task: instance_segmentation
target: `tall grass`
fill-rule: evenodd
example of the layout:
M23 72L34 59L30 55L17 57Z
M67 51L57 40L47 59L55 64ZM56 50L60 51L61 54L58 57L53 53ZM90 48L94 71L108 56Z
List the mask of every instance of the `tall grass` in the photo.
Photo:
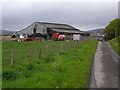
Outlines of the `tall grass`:
M116 38L109 41L111 46L112 46L112 47L118 54L119 56L120 54L120 47L119 49L120 42L120 38L119 40L120 37Z
M0 42L0 89L2 89L2 42Z
M90 40L87 40L79 42L71 41L73 42L68 41L54 42L49 42L47 41L42 43L34 42L4 42L3 45L3 73L2 71L3 78L2 76L3 82L3 88L50 88L86 88L87 86L90 74L90 70L92 59L94 55L96 49L97 43L97 41L92 39L88 39ZM15 64L13 68L11 67L10 66L10 51L11 47L13 47L15 51L14 50L15 56ZM27 58L29 48L32 48L32 60L33 61L29 62L28 56Z

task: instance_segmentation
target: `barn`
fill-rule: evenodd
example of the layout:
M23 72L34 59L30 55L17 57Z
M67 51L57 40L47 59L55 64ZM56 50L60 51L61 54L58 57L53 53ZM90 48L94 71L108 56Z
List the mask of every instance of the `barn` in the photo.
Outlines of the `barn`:
M28 36L33 34L37 34L40 33L42 35L46 35L47 39L50 39L53 33L57 33L64 34L66 37L66 39L73 39L73 37L74 35L87 36L89 35L89 33L81 31L78 29L77 29L74 27L70 25L66 24L53 23L43 22L34 22L34 23L30 25L24 29L17 32L17 34L22 35L28 35Z

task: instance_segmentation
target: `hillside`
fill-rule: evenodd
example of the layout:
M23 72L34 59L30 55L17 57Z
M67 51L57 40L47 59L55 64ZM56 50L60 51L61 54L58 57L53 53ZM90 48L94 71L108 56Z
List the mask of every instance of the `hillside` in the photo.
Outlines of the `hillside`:
M98 28L100 29L95 29L87 31L91 34L92 34L96 35L99 30L100 35L101 34L105 33L104 32L104 28Z
M9 30L1 30L0 28L0 35L10 35L16 32L17 31Z

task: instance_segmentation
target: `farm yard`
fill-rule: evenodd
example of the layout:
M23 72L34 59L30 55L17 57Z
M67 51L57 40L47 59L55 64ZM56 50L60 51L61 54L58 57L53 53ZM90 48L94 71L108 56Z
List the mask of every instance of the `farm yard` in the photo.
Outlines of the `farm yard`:
M96 50L97 44L97 40L90 38L82 41L50 41L38 42L34 41L30 42L5 42L5 40L2 44L2 67L3 73L2 71L3 88L87 88L88 86L90 74L91 64Z
M114 88L115 90L119 89L120 84L119 81L119 70L120 50L119 46L120 42L120 14L118 15L119 10L120 12L120 1L119 3L114 0L114 2L102 2L99 0L96 2L77 2L73 0L65 2L61 1L56 2L51 0L50 2L37 0L36 2L25 0L18 2L14 2L10 0L2 1L0 4L1 9L0 10L2 15L1 19L0 38L0 48L1 52L0 57L1 57L0 68L0 89L6 90L7 89L41 89L45 88L58 89L63 88L67 89L73 88L80 89L97 89L95 88L101 89L105 88L105 90L110 88Z

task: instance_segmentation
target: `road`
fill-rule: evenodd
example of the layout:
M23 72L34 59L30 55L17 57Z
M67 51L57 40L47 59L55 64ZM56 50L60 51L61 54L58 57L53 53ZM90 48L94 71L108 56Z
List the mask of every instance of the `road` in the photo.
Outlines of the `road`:
M98 45L94 59L91 71L91 76L89 88L118 88L118 56L111 47L109 43L107 42L103 42L99 41Z

